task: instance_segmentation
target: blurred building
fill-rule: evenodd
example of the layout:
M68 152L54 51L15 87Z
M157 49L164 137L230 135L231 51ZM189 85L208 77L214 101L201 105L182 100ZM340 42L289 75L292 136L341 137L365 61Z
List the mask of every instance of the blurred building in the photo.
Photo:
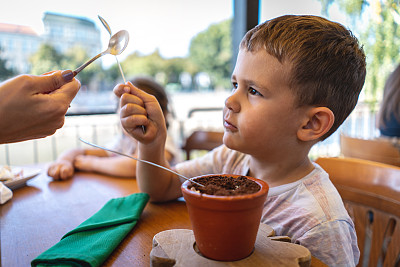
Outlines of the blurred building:
M6 61L6 68L15 70L18 73L29 73L31 69L29 59L38 49L41 43L45 42L54 46L57 51L64 54L68 49L78 45L85 49L90 57L99 53L102 49L100 35L100 31L96 26L94 22L86 18L52 13L46 12L43 17L44 31L44 35L38 35L31 27L11 24L0 23L0 57Z
M41 38L31 27L11 24L0 23L0 54L1 58L7 62L5 66L9 69L12 69L19 73L25 73L29 72L31 67L29 63L29 57L36 52L41 42Z
M58 52L64 53L69 49L77 45L79 45L87 51L88 55L93 56L99 53L101 50L100 30L96 26L94 22L86 18L46 12L43 17L44 33L42 37L44 42L48 43L54 46Z

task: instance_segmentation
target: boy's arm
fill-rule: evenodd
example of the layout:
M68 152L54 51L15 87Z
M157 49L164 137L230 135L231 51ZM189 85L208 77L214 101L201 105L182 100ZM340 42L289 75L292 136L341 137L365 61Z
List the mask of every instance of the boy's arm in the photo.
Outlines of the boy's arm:
M138 157L140 158L163 166L169 168L169 165L165 157L165 145L167 133L165 119L159 104L155 97L140 90L128 82L126 85L122 84L118 85L114 88L114 93L120 98L120 108L121 124L129 135L138 140ZM149 194L151 201L159 202L174 199L180 196L180 182L177 176L164 170L145 163L138 162L137 165L136 177L140 190ZM142 130L142 124L145 128L145 131Z

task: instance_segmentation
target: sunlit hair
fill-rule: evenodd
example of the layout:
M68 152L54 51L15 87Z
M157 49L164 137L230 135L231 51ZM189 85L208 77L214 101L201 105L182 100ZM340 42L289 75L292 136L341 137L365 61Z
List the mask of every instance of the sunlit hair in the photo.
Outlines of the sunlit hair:
M335 116L335 121L332 127L321 139L323 140L332 134L343 122L355 107L366 77L366 67L365 54L356 37L347 29L339 24L317 16L308 16L286 15L265 22L248 31L241 42L240 48L250 52L254 52L263 49L291 69L289 85L295 94L298 106L325 106L332 110Z
M381 104L378 117L378 124L379 128L383 129L387 127L387 122L391 120L393 115L393 118L400 123L400 65L398 65L395 70L391 73L386 81L384 88L383 98Z

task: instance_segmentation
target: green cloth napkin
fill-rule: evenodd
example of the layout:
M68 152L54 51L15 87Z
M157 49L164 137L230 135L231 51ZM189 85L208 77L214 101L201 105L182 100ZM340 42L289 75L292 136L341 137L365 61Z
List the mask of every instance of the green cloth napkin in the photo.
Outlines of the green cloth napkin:
M148 193L137 193L128 196L109 200L98 212L81 224L75 229L69 232L55 245L44 252L31 262L31 266L100 266L118 245L129 232L133 229L149 199Z

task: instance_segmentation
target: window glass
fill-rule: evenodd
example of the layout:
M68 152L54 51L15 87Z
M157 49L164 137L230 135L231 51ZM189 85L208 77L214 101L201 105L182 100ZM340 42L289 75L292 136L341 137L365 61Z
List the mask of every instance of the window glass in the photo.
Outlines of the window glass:
M165 1L161 0L135 1L121 0L100 2L93 0L84 1L72 0L67 3L47 0L38 2L25 9L20 7L26 5L26 0L15 0L2 7L2 16L0 20L0 44L7 40L4 49L11 50L15 47L13 35L24 38L25 46L36 49L24 49L18 59L11 54L1 54L12 66L22 66L13 70L15 74L26 72L38 74L57 69L74 69L90 58L105 50L110 36L99 20L98 15L102 16L109 24L113 33L124 29L130 33L130 41L126 50L118 58L127 79L140 75L152 76L173 92L193 89L192 87L202 89L205 83L195 84L197 73L204 73L210 77L210 71L203 66L212 65L202 61L203 67L190 62L190 47L192 39L212 25L231 19L233 13L231 0L206 0L202 1L190 0L179 0ZM101 109L113 110L116 106L111 91L115 84L123 81L114 57L107 54L95 62L76 77L82 82L82 89L72 104L70 111L97 111ZM220 83L217 76L215 84L207 85L207 88ZM190 74L191 84L187 83ZM180 77L185 77L182 84Z

